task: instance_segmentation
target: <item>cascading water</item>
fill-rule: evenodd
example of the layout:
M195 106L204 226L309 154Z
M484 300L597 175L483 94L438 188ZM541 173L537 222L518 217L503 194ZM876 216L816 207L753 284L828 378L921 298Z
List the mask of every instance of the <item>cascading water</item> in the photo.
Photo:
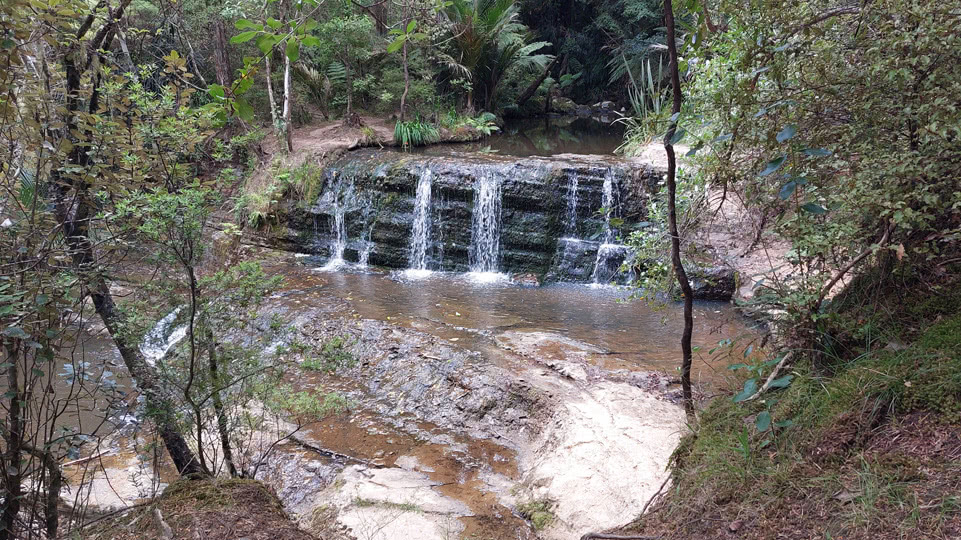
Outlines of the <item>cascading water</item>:
M410 252L408 266L408 275L425 275L429 273L427 257L431 234L431 206L432 174L430 168L426 168L421 172L416 190L415 205L410 244Z
M614 177L612 169L609 169L604 179L602 197L602 206L605 212L605 229L604 244L611 244L614 239L614 231L611 226L611 216L615 210L616 202L614 194Z
M617 204L614 182L613 169L609 169L604 179L602 195L602 206L604 210L605 228L603 242L598 249L591 280L595 284L608 284L616 274L627 250L626 246L613 243L616 237L616 232L611 225L611 217L615 212Z
M140 349L148 364L153 366L164 358L173 347L185 337L188 329L186 324L177 327L173 327L182 308L178 307L157 322L153 328L148 332Z
M330 245L330 257L328 261L320 270L328 271L339 269L345 265L344 254L347 244L346 217L347 207L346 203L352 194L353 188L352 184L345 186L340 181L329 193L330 201L330 209L329 213L332 217L331 224L331 233L332 241Z
M578 201L577 196L579 179L577 174L571 174L568 187L568 194L565 231L568 238L577 238L577 207Z
M489 171L478 178L475 186L470 253L470 270L480 278L484 280L494 279L498 276L500 243L501 211L502 205L500 179Z

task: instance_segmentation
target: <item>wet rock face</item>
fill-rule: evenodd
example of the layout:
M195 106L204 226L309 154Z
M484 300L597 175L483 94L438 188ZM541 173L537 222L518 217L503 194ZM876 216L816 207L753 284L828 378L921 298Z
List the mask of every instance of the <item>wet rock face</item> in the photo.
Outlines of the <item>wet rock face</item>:
M603 207L604 178L613 178L617 203L614 214L628 221L642 217L651 187L656 183L660 172L652 167L614 158L566 155L549 158L514 158L468 154L441 157L364 149L341 159L326 170L324 190L316 202L305 208L290 208L286 217L288 228L275 230L275 244L330 257L338 241L345 243L344 258L354 263L367 254L369 264L391 268L408 268L410 259L412 226L415 220L417 184L426 170L430 169L431 181L427 259L430 270L463 272L471 269L471 247L476 228L480 181L495 181L499 197L499 216L494 216L499 230L498 271L544 276L557 264L571 264L555 259L563 237L589 238L603 236L605 221L597 212ZM556 274L567 280L589 281L593 260L585 261L586 277L565 271ZM337 212L343 213L344 234L337 238ZM577 187L571 204L572 183Z

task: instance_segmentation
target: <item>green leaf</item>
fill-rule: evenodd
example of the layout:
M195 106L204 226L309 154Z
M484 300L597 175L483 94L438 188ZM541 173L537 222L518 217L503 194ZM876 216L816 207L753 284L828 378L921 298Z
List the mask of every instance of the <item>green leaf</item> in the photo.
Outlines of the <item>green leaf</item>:
M749 365L742 363L737 363L731 365L726 368L729 370L736 370L750 367Z
M770 428L772 419L770 412L765 410L759 413L756 419L755 426L759 432L765 432Z
M289 39L287 43L285 52L288 59L292 62L296 62L299 58L300 50L300 46L299 42L293 39Z
M280 29L280 28L282 24L281 22L273 18L268 18L266 22L266 23L271 29L276 30Z
M803 210L812 214L819 215L827 214L827 210L823 207L813 202L809 202L801 206Z
M415 20L411 20L408 24L406 29L406 33L411 34L417 25L417 21Z
M797 125L787 125L783 130L776 135L777 142L782 143L792 138L796 135L797 131Z
M393 42L388 45L387 49L386 49L388 53L392 54L396 52L402 48L405 41L406 41L406 37L402 35L396 38Z
M696 155L699 150L703 148L704 145L703 142L698 142L698 144L693 147L686 153L686 157L692 157Z
M234 36L230 39L230 43L235 44L244 43L252 39L257 36L261 32L257 31L246 31Z
M263 34L257 39L256 44L260 51L264 54L268 54L278 42L280 38L273 34Z
M723 134L716 137L711 141L712 145L713 143L724 142L730 140L734 137L732 133L726 133L728 134Z
M29 338L29 334L26 333L21 327L11 326L4 329L0 334L11 338L18 339L25 339Z
M789 386L794 377L793 375L786 375L773 380L770 384L768 388L784 388Z
M781 200L786 200L792 196L796 189L797 185L796 181L793 180L786 183L781 189L778 195Z
M733 398L733 401L736 403L741 402L749 398L755 394L757 390L757 378L752 378L745 381L744 386L742 391Z
M253 108L244 98L238 98L233 103L234 110L238 117L245 121L252 121L254 112Z
M255 23L249 20L245 19L238 19L234 24L235 28L239 30L249 29L252 30L262 30L262 26Z
M301 42L303 46L312 47L318 47L321 43L320 39L315 36L309 35L302 38Z
M767 165L759 174L761 177L769 175L779 169L783 164L786 160L786 156L783 155L770 161Z
M794 426L795 425L793 421L789 419L783 421L777 422L773 425L778 428L789 428Z
M829 156L833 153L827 149L819 148L807 148L803 150L804 154L810 157L824 157Z
M221 100L225 98L225 91L222 85L216 84L211 84L208 88L208 92L210 96L218 100Z
M674 135L671 140L672 145L676 144L682 140L686 134L686 130L682 128L675 131Z

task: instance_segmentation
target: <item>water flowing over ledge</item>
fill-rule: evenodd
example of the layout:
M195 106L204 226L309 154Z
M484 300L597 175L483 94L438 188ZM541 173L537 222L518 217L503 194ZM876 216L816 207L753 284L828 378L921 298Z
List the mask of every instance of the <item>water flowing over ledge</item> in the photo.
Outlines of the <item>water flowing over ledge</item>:
M515 274L535 275L539 281L600 283L625 282L630 274L619 271L630 252L618 244L620 231L610 225L613 218L637 221L645 216L648 197L663 172L656 167L636 161L614 157L565 154L548 157L510 157L452 150L419 154L370 149L352 152L326 169L318 198L309 205L288 208L284 227L272 232L276 244L296 252L307 252L326 259L324 269L333 270L348 264L408 270L404 277L417 280L435 271L469 273L473 281L496 281Z

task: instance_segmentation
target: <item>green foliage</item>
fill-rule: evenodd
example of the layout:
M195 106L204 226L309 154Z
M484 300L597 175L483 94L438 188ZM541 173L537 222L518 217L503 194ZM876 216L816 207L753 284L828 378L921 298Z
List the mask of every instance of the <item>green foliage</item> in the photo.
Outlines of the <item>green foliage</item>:
M953 156L961 150L961 111L950 103L961 88L961 39L949 28L957 18L942 4L886 0L818 18L823 6L814 2L759 4L723 2L719 7L727 19L724 31L690 50L704 60L692 64L690 98L680 121L710 152L701 152L699 164L704 175L724 182L729 190L736 191L752 211L777 216L772 228L791 243L789 279L766 278L764 293L756 296L759 306L784 310L783 330L807 340L815 339L812 328L823 315L824 286L835 276L873 266L885 269L875 276L881 284L898 268L910 264L915 272L950 257L960 235L961 198Z
M467 99L467 111L472 114L474 108L473 97L475 92L481 92L485 100L485 109L494 109L499 88L508 72L513 69L543 69L553 57L535 52L551 44L544 42L533 42L528 28L519 22L519 5L513 0L452 0L446 3L445 13L451 21L450 38L456 52L453 56L453 64L460 73L469 75L470 83Z
M274 410L281 411L296 417L311 421L319 420L331 415L341 414L349 410L351 406L349 401L344 396L334 393L320 394L304 391L295 391L290 387L285 385L279 387L270 394L268 406Z
M408 149L414 146L421 146L437 142L440 138L440 134L436 126L426 122L417 119L412 121L399 122L395 125L394 140L400 143L404 149Z
M544 529L554 521L555 517L552 511L554 505L552 501L545 499L533 500L518 505L517 512L530 522L536 532Z
M320 349L311 351L311 353L301 364L301 368L311 371L322 371L331 373L341 368L347 367L351 367L356 364L356 359L348 348L353 344L348 342L349 338L345 336L337 336L324 343Z

